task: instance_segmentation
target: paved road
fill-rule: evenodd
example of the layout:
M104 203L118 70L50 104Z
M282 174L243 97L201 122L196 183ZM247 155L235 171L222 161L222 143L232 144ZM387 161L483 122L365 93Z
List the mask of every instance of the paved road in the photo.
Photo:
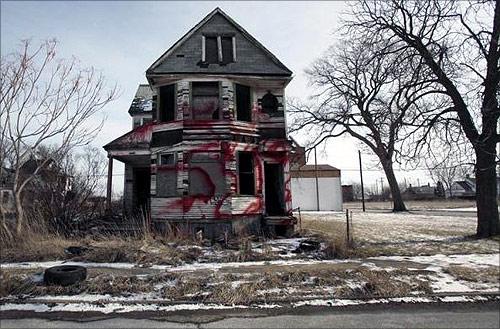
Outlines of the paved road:
M1 329L8 328L333 328L472 328L499 328L500 324L499 302L479 304L442 304L402 305L396 306L382 305L370 307L344 308L320 308L310 307L298 309L271 311L231 311L199 314L195 313L173 314L159 316L153 313L143 314L139 313L111 318L78 316L70 321L68 317L64 321L64 315L44 314L43 319L35 318L33 314L17 314L17 318L11 319L2 318L0 325ZM10 313L9 317L16 316Z

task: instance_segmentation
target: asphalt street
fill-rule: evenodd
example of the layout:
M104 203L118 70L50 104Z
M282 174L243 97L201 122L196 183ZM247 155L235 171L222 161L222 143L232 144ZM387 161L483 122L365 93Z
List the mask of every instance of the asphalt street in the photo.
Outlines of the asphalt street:
M181 314L170 313L162 315L151 313L140 313L102 316L81 314L77 315L59 314L31 314L22 312L7 314L2 314L1 329L8 328L500 328L500 314L498 302L476 304L445 304L385 305L369 307L343 308L311 307L274 311L250 311L201 312L185 312Z

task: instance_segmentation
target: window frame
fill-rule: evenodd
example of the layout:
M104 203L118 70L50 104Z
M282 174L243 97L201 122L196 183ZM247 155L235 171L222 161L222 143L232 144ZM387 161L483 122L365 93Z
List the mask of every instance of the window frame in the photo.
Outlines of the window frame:
M234 93L233 92L234 98L234 104L236 108L236 120L238 121L249 122L253 122L252 113L252 107L253 99L252 88L249 86L243 84L235 83L234 84L234 89L233 87ZM248 88L249 93L248 116L248 120L242 120L239 116L238 95L238 86L241 86L245 88Z
M202 35L202 55L201 62L205 64L214 64L225 65L236 62L236 38L234 33L227 33L219 34L207 33ZM207 38L216 39L216 52L215 56L210 56L210 58L218 58L217 62L212 61L208 61L207 44ZM223 39L230 39L230 49L225 54L231 54L231 58L227 61L224 57Z
M157 107L157 116L158 122L162 123L175 121L176 119L177 107L177 85L178 84L174 83L173 84L169 84L158 86L157 95L157 101L159 98L159 103ZM172 115L171 120L167 117L167 113L163 113L165 112L164 102L166 101L162 96L162 88L166 88L169 87L173 89L172 92L173 93L172 98L173 102Z
M159 166L175 166L176 164L176 152L163 152L159 154L158 159L160 161L157 161ZM173 163L163 163L163 156L168 156L172 156L173 161L171 162Z
M219 120L223 117L222 104L222 92L221 81L217 81L211 80L209 81L192 81L191 80L189 90L190 88L190 102L191 116L192 120ZM211 118L207 119L201 119L196 117L195 112L194 102L194 98L198 96L207 96L205 95L195 95L194 90L195 92L195 85L199 83L212 83L217 84L217 118L215 119ZM214 96L216 95L212 95L210 96Z
M256 190L255 167L255 157L253 152L245 151L238 151L237 154L237 195L242 196L255 196L257 195ZM242 193L241 190L241 177L242 173L244 175L251 175L252 177L253 194L246 193ZM250 157L251 163L251 168L252 168L251 172L241 172L241 160L240 155L242 154L246 154Z

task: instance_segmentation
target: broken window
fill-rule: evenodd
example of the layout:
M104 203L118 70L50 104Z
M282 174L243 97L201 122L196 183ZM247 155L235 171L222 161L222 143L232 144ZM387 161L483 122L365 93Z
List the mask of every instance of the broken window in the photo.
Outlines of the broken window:
M224 65L235 61L235 57L234 36L217 36L207 35L202 38L204 38L204 52L202 60L206 64L222 64Z
M238 152L238 167L239 189L239 195L255 195L255 186L254 167L253 154L250 152Z
M272 113L277 112L279 105L278 98L269 91L262 97L261 101L262 111L264 113Z
M209 64L215 64L219 63L218 50L217 37L215 36L206 36L205 39L205 62Z
M234 62L233 53L233 37L225 37L225 36L221 38L222 54L221 64L227 64L233 62Z
M160 164L163 165L175 165L175 157L173 153L166 153L160 155Z
M133 120L133 129L137 128L138 127L149 123L152 122L152 119L148 117L134 117Z
M156 195L159 197L171 197L177 195L177 173L174 153L165 153L159 155L159 167L157 167L156 180Z
M219 82L192 82L192 111L193 119L198 120L215 120L219 119Z
M237 120L244 121L251 121L251 103L250 88L247 86L236 84L236 104Z
M160 95L159 118L161 122L173 121L175 118L175 101L176 103L175 94L175 86L174 84L168 85L160 87Z
M221 154L217 152L193 152L190 157L189 164L189 195L198 196L204 196L211 197L223 195L226 193L225 188L226 186L224 164L221 157Z

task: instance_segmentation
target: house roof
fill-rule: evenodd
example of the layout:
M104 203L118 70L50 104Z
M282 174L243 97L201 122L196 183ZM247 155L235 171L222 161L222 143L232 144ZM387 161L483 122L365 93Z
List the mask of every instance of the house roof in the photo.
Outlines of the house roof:
M317 171L329 171L333 170L336 171L340 171L340 169L339 169L327 164L318 164L317 167ZM293 170L304 171L314 171L316 170L315 165L305 165Z
M164 74L197 74L201 73L218 74L253 75L279 76L290 77L293 73L258 41L237 23L219 8L217 7L197 24L175 43L150 66L146 72L147 77ZM202 51L202 36L208 34L230 34L235 36L236 61L223 65L215 64L201 65Z
M134 115L147 113L151 113L152 109L153 96L154 94L152 88L147 84L140 84L137 90L133 100L130 107L128 111L130 115Z
M340 170L334 167L327 164L317 164L317 171L315 165L304 165L298 168L290 168L290 173L293 178L307 178L322 177L327 178L336 177L340 177Z
M454 182L456 183L462 187L465 191L468 191L473 192L474 190L473 186L468 182L466 181L458 181Z

